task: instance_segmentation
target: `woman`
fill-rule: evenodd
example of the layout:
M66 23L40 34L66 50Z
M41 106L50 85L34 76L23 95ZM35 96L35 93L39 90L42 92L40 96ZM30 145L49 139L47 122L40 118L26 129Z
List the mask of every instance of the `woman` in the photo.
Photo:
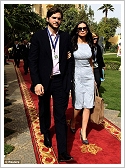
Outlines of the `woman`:
M70 129L72 133L75 133L76 132L75 127L76 122L76 118L80 111L83 110L82 117L82 127L80 131L80 137L82 141L83 144L89 144L89 141L87 140L86 131L90 113L90 109L93 108L94 104L94 80L93 67L92 60L93 50L92 52L93 47L93 43L92 34L86 22L82 21L76 25L71 34L72 40L72 44L74 59L75 60L74 73L73 85L72 94L73 101L74 111L72 118L70 122Z
M99 36L97 34L93 33L92 34L94 46L94 53L93 62L94 68L94 72L95 82L96 80L98 91L101 84L101 77L103 80L103 73L102 73L104 69L105 71L105 65L103 59L101 46L98 44Z

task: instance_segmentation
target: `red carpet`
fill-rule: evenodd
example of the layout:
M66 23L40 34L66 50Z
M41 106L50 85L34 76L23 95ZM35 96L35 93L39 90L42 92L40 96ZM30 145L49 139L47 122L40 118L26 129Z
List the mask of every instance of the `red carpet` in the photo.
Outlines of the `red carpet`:
M73 156L75 161L74 161L70 164L121 164L121 130L114 125L105 118L103 124L101 125L97 125L89 122L87 131L88 133L88 139L90 143L89 145L83 145L80 139L79 130L80 132L81 122L81 116L78 116L77 124L76 125L77 131L75 135L71 133L69 127L69 123L73 109L72 106L71 98L70 96L68 108L66 114L67 118L68 130L68 152ZM44 146L43 141L43 135L41 135L39 127L39 121L37 107L37 97L35 94L31 93L29 89L30 87L31 82L29 73L26 75L24 75L23 64L21 61L20 68L16 68L19 84L21 90L22 96L24 103L27 119L31 135L33 145L37 163L40 164L58 164L57 155L57 148L55 134L54 130L54 126L53 113L52 116L51 132L52 134L52 143L53 147L49 149ZM51 103L51 108L52 106L52 101Z

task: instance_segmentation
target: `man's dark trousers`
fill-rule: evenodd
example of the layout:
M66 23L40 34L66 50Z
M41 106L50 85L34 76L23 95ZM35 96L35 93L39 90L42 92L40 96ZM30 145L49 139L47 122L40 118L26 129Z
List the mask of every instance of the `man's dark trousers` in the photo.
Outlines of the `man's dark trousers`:
M55 124L55 129L57 142L58 154L60 154L67 151L67 131L66 116L65 114L68 104L69 93L64 92L62 83L62 79L61 75L56 75L58 76L53 77L50 80L49 86L47 91L45 92L43 96L39 96L39 111L40 127L41 133L43 133L45 135L49 133L49 131L51 123L51 118L50 107L47 105L50 104L50 98L52 94L53 100L53 112Z

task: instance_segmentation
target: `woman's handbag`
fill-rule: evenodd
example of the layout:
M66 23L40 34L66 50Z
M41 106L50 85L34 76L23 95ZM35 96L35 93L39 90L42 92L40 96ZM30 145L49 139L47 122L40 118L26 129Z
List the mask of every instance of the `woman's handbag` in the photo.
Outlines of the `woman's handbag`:
M93 108L91 109L90 120L92 122L97 124L101 124L103 122L104 116L104 102L103 98L99 97L99 93L97 87L95 89L95 104Z

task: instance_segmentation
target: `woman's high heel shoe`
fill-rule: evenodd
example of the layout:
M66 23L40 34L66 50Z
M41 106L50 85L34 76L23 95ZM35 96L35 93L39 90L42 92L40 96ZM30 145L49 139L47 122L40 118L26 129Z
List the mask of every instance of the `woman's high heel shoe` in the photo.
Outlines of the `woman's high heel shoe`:
M74 135L76 131L75 128L71 128L71 119L70 122L70 130Z
M80 138L83 144L88 145L89 143L87 139L85 140L83 140L82 134L80 129Z

